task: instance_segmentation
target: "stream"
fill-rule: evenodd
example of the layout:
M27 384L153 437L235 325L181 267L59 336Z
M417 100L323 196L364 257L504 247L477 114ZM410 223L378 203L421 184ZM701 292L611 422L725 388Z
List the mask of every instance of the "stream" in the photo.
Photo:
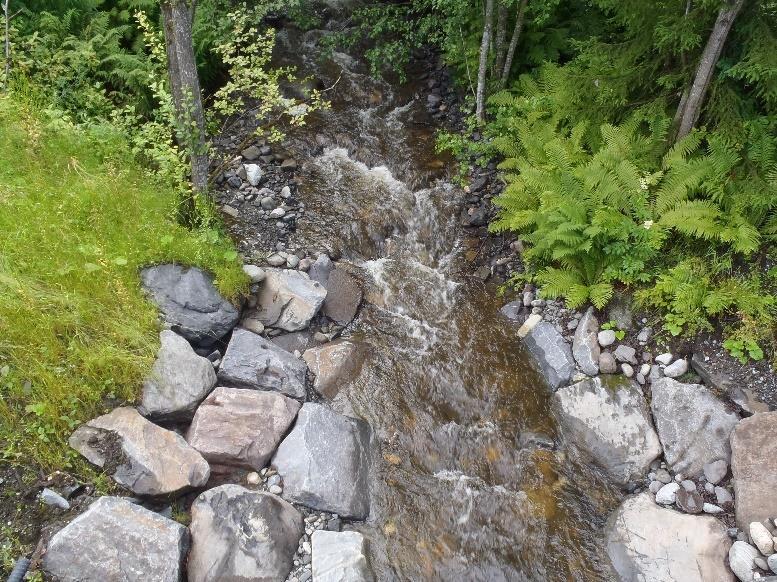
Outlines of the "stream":
M373 427L377 452L372 476L371 513L367 521L348 525L368 537L371 564L378 580L592 581L613 579L603 547L605 521L621 498L594 469L572 457L561 440L551 413L549 390L531 366L511 323L498 312L507 299L498 297L497 288L472 278L465 255L480 243L460 228L458 219L463 191L449 180L454 164L434 151L436 123L426 109L425 83L418 70L409 72L410 82L402 85L373 79L364 62L341 52L320 61L322 30L302 32L286 27L278 32L277 60L332 88L325 94L332 107L313 115L305 126L288 133L289 146L301 161L299 196L307 209L288 245L329 251L356 271L367 289L361 315L345 335L367 346L368 355L359 376L343 389L332 405L336 410L365 419Z

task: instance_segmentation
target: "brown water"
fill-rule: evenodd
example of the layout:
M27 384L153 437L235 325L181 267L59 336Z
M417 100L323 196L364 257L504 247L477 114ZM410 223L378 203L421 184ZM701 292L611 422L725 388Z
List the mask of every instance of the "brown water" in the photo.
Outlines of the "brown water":
M434 127L424 107L422 82L399 87L370 78L356 58L338 53L324 62L317 61L319 39L326 32L283 30L279 36L279 61L297 66L333 89L326 93L333 106L290 137L304 164L300 197L308 210L291 242L331 249L358 269L368 289L366 304L351 334L371 348L360 376L345 388L334 404L335 409L364 418L374 429L378 451L372 479L372 512L366 523L354 525L368 536L372 563L379 580L612 580L602 545L604 521L619 497L594 470L570 457L560 439L550 411L550 392L532 369L516 335L516 327L501 316L495 290L469 279L463 254L474 244L458 226L456 203L463 193L444 179L450 165L434 153ZM545 434L559 444L557 450L518 446L518 435L528 431Z

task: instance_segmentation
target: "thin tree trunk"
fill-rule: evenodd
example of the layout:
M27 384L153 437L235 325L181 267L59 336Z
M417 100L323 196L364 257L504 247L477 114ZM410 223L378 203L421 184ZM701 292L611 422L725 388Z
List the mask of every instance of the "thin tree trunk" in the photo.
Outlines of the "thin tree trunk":
M684 104L681 99L680 107L679 124L676 139L681 139L690 133L698 120L706 94L713 77L714 71L731 28L735 19L742 7L745 0L736 0L729 2L720 10L714 26L699 62L695 77Z
M507 6L500 1L497 13L495 40L495 53L494 76L500 76L503 66L506 52L506 48L505 39L506 41L508 15Z
M10 73L10 15L9 0L5 0L2 7L4 15L5 34L4 39L4 56L5 60L4 67L4 86L7 91Z
M515 53L525 21L525 12L528 0L520 0L517 11L516 21L511 40L506 57L501 75L500 84L501 88L505 87L507 83L512 65Z
M192 28L194 12L194 4L183 0L164 0L161 5L165 31L165 41L168 60L168 71L177 125L176 131L179 144L189 153L191 168L191 179L193 194L186 202L186 207L181 210L184 222L191 224L195 216L195 196L207 193L209 162L206 145L204 115L199 81L192 41Z
M479 58L478 81L476 95L476 119L479 124L485 123L485 93L486 73L489 47L491 40L493 24L494 0L486 0L485 19Z

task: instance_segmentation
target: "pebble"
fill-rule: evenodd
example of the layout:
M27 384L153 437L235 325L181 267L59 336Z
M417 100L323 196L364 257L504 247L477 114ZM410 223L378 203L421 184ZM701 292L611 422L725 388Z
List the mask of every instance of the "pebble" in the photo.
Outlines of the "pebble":
M705 464L703 468L704 474L708 482L712 483L714 485L718 484L725 477L728 472L728 465L726 461L722 460L717 460L710 463Z
M769 571L770 568L769 568L767 560L761 557L758 557L754 559L754 561L755 565L765 571Z
M601 352L599 359L599 363L600 373L605 374L614 374L617 370L617 364L612 354L608 352Z
M260 206L265 210L272 210L275 206L275 201L273 197L269 196L266 196L260 199Z
M651 367L649 364L645 363L644 365L643 363L640 369L640 373L641 375L647 377L650 372Z
M601 347L606 347L612 345L616 340L615 332L612 330L603 330L598 333L597 339Z
M719 505L723 505L728 504L733 502L733 497L730 492L726 489L719 486L714 487L714 492L716 496L717 502Z
M655 361L662 365L666 366L667 365L672 361L673 357L671 353L664 353L657 356L656 355Z
M275 474L271 476L270 476L267 481L267 485L270 486L276 485L280 486L281 482L281 480L280 475L276 474Z
M223 213L233 218L237 218L239 215L239 210L229 205L225 205L221 207Z
M708 482L704 484L704 488L707 493L712 494L713 494L715 489L714 485Z
M685 374L688 370L688 364L687 360L683 359L679 359L667 367L664 368L664 375L670 378L676 378Z
M298 267L300 271L307 272L313 264L314 260L311 258L306 257L306 258L301 259L299 264Z
M657 492L656 497L656 503L664 505L671 505L675 503L676 499L676 495L679 489L680 489L680 485L676 483L670 483L665 485Z
M291 197L291 191L289 186L284 186L281 190L279 195L285 199Z
M664 484L659 481L655 480L650 482L649 489L651 493L655 494L662 488Z
M672 478L668 471L664 469L658 469L655 474L655 479L664 484L672 483Z
M767 564L769 568L773 573L777 573L777 554L773 554L767 558Z
M267 263L274 267L280 267L286 263L286 258L276 253L272 255L267 258Z
M275 219L281 218L286 215L286 211L281 207L277 207L270 212L270 218Z
M632 366L626 363L623 363L621 367L623 373L627 378L631 378L634 374L634 370Z
M70 507L70 503L66 499L56 492L48 488L44 488L41 492L40 497L43 502L47 505L59 508L67 511Z
M299 265L300 261L299 257L295 255L290 255L287 260L286 262L288 267L292 269L296 268Z
M567 323L567 329L571 331L575 330L578 326L579 324L579 320L573 319Z
M635 365L637 364L636 355L636 350L629 346L622 344L615 349L613 354L616 359L620 362L624 362L629 363Z
M705 502L703 505L703 509L704 513L712 514L716 514L721 513L724 511L722 508L717 505Z
M276 485L273 485L268 488L269 492L276 495L280 495L281 494L283 490L280 486Z
M695 491L688 491L682 487L676 494L676 503L678 507L687 513L692 514L697 514L703 511L704 502L700 494Z
M753 543L764 556L769 556L775 553L772 536L768 529L760 522L752 522L749 526L749 531L750 537Z
M262 482L261 481L261 477L258 473L254 472L251 472L246 475L246 482L249 484L253 485L257 485Z
M687 492L696 491L696 485L693 481L689 480L686 479L681 482L681 485Z
M642 344L647 343L652 333L652 328L646 327L641 330L637 336L637 341Z

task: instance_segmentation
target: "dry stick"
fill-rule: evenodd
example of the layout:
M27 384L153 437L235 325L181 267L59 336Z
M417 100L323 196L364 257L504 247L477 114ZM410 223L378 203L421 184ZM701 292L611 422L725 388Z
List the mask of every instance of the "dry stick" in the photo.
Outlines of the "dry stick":
M515 26L505 61L500 82L500 87L503 88L506 86L516 50L521 34L525 19L525 11L528 1L529 0L521 0L518 6Z

